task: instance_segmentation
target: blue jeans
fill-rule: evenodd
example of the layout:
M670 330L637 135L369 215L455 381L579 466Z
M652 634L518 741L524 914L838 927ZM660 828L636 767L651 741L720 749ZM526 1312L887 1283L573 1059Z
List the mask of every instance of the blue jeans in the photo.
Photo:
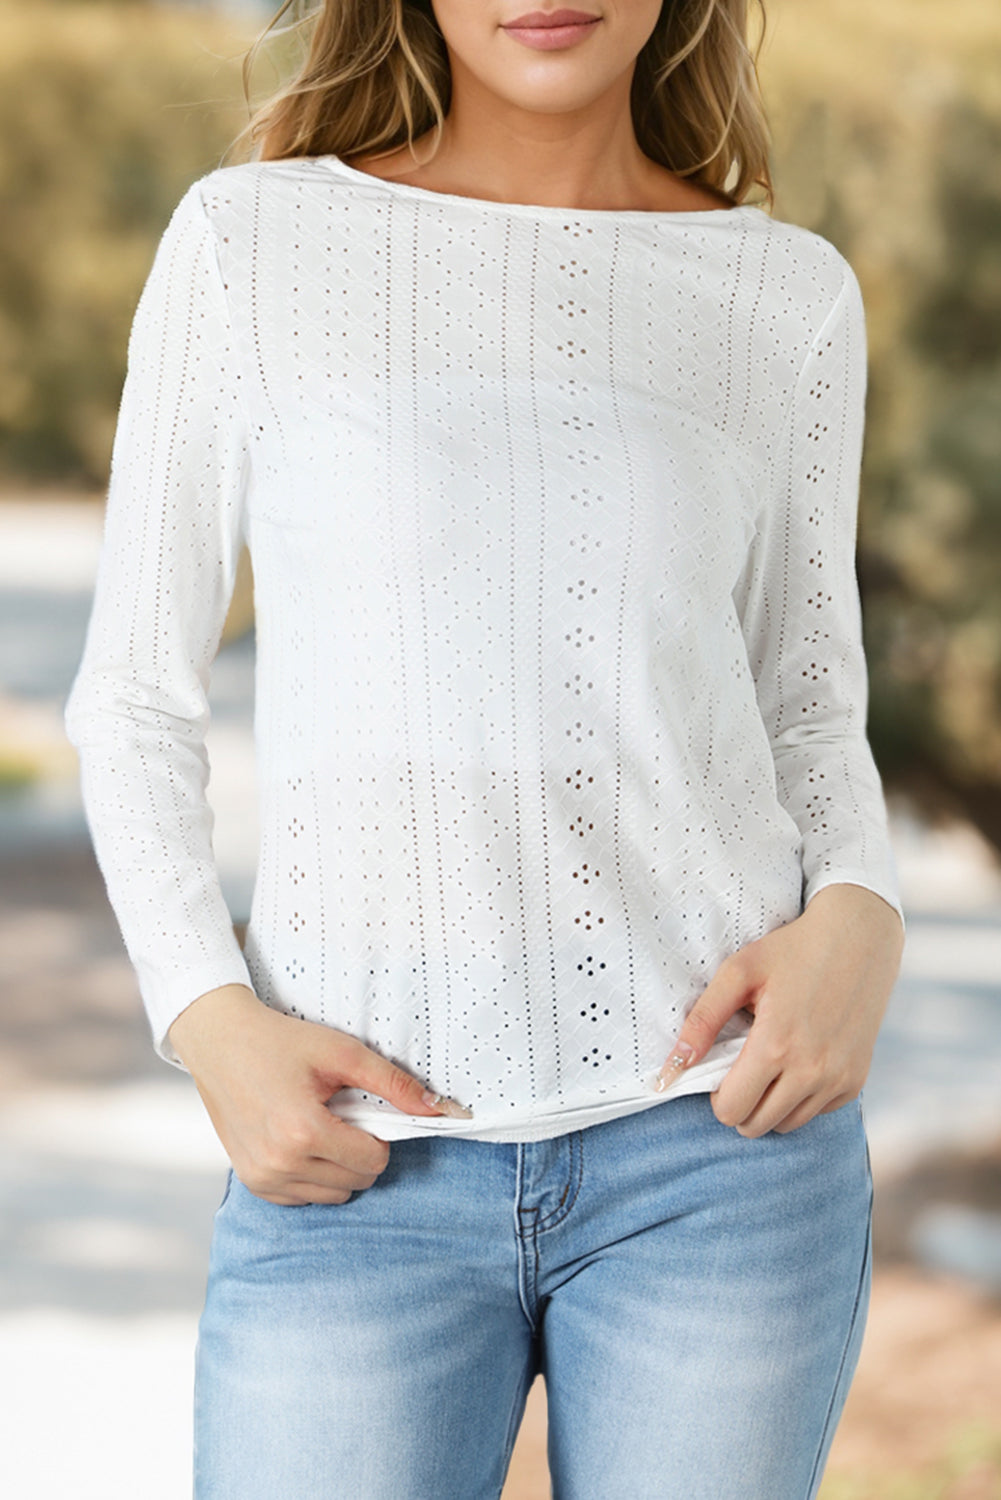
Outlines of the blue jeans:
M555 1500L806 1500L815 1495L859 1352L869 1294L871 1183L865 1132L858 1100L789 1134L746 1139L716 1120L708 1095L696 1093L550 1140L522 1144L421 1137L393 1143L388 1167L374 1186L341 1205L278 1206L252 1194L232 1172L215 1218L205 1303L199 1326L195 1386L195 1497L201 1500L478 1500L499 1496L531 1381L540 1371L548 1386L550 1467Z

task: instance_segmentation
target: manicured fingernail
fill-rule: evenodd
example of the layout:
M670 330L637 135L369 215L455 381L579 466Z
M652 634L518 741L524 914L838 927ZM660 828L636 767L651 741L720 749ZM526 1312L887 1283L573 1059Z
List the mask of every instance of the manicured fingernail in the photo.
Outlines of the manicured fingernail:
M473 1112L453 1099L427 1090L422 1096L423 1102L428 1106L434 1108L447 1117L461 1119L473 1119Z
M688 1065L694 1056L694 1048L689 1044L683 1041L677 1041L671 1055L661 1070L655 1086L657 1092L664 1092L671 1087Z

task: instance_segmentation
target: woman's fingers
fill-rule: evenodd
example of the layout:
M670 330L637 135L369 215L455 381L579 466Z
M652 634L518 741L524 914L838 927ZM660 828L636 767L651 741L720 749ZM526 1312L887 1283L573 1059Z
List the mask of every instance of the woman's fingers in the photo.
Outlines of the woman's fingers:
M719 1121L744 1133L760 1134L765 1132L752 1127L765 1111L776 1118L783 1118L800 1100L791 1096L787 1082L785 1088L781 1087L781 1072L766 1058L757 1058L748 1038L740 1055L721 1085L712 1094L713 1109ZM777 1089L781 1112L775 1115Z
M799 1127L837 1099L844 1103L852 1095L844 1089L844 1075L790 1034L795 1022L791 1015L779 1024L770 1004L762 1003L738 1059L712 1096L714 1112L721 1122L752 1138L773 1130L788 1131ZM785 1017L784 1007L779 1007L779 1018Z
M710 982L688 1014L667 1060L661 1069L656 1086L657 1092L664 1092L693 1064L701 1060L710 1050L724 1024L746 1005L753 989L753 980L744 954L735 954L721 964Z
M857 1097L857 1093L841 1092L833 1096L812 1084L798 1079L793 1072L779 1074L762 1091L749 1108L744 1108L739 1094L721 1101L721 1097L737 1065L722 1085L712 1095L714 1111L722 1123L731 1125L748 1138L756 1138L772 1130L778 1133L788 1133L806 1124L818 1114L833 1112ZM754 1091L751 1083L749 1093L743 1096L744 1101Z
M739 1080L736 1088L726 1089L733 1075L733 1069L721 1086L712 1094L713 1110L720 1122L734 1128L747 1138L757 1138L771 1130L796 1128L817 1112L821 1099L810 1093L805 1094L792 1078L781 1074L772 1078L762 1087L759 1080L750 1075L746 1080Z
M899 967L903 938L899 914L884 899L863 887L840 881L817 891L800 916L745 946L723 962L688 1016L666 1065L662 1068L659 1089L668 1089L693 1063L703 1060L725 1023L740 1008L752 1013L752 1023L739 1055L712 1099L718 1119L748 1136L796 1129L821 1112L832 1112L857 1096L868 1072L876 1037Z
M389 1162L389 1144L354 1126L339 1120L321 1104L309 1120L287 1118L274 1121L269 1140L237 1174L253 1194L273 1202L344 1202L353 1193L370 1188Z
M352 1195L352 1191L348 1189L319 1187L315 1183L303 1181L286 1183L280 1193L271 1194L258 1191L244 1183L255 1197L282 1206L304 1206L311 1203L332 1204L340 1205L347 1202Z
M389 1161L387 1143L338 1118L332 1101L343 1087L361 1087L413 1115L469 1117L470 1111L438 1094L351 1035L317 1023L298 1020L267 1007L246 986L230 984L199 997L172 1023L170 1040L192 1076L237 1176L252 1193L275 1202L344 1201L351 1192L370 1187Z
M749 1138L757 1138L773 1130L779 1133L787 1133L805 1124L817 1114L823 1102L823 1096L812 1094L803 1096L801 1090L792 1084L779 1079L760 1102L737 1127L739 1133Z
M472 1118L472 1111L458 1102L428 1088L401 1068L356 1039L330 1029L326 1035L319 1027L312 1035L315 1050L313 1060L318 1073L327 1075L336 1088L347 1086L359 1087L385 1100L400 1111L421 1116L444 1115L453 1118Z
M324 1109L328 1122L318 1128L316 1140L312 1143L312 1154L305 1158L309 1171L302 1174L322 1186L335 1186L350 1180L355 1190L372 1185L388 1164L390 1149L386 1142L357 1127L339 1120Z
M854 1092L844 1092L838 1095L828 1103L823 1106L819 1113L829 1113L841 1108L853 1100L858 1098L861 1091L859 1090Z

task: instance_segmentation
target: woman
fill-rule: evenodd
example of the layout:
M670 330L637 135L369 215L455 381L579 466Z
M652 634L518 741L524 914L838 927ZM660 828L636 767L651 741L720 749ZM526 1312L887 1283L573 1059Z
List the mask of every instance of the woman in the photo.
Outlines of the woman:
M163 1058L190 1071L233 1165L215 1226L196 1363L196 1495L391 1500L498 1496L532 1377L546 1377L554 1495L795 1500L814 1495L857 1356L868 1298L870 1180L858 1097L900 958L902 925L879 779L865 737L865 677L853 556L865 380L864 316L855 275L830 243L742 201L769 176L743 0L589 0L585 9L521 11L515 0L327 0L299 79L256 119L257 159L211 172L187 192L166 231L136 315L112 467L105 549L87 650L68 711L99 855ZM257 727L263 838L245 954L236 944L213 865L204 750L206 687L244 537L254 558L259 649Z

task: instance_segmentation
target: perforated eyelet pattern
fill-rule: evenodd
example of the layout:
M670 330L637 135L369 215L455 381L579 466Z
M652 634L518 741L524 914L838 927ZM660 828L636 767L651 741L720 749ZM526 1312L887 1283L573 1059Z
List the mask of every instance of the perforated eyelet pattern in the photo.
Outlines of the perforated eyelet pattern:
M800 911L803 899L831 880L855 880L897 901L879 779L864 735L865 683L853 551L865 379L864 317L854 274L828 241L755 211L621 216L441 198L347 177L321 158L222 168L189 190L164 237L135 321L109 495L108 533L88 647L67 716L81 755L94 838L163 1056L168 1022L197 994L227 980L251 981L266 1004L349 1031L476 1112L469 1132L523 1140L655 1102L646 1082L722 958ZM204 755L205 689L243 537L253 552L259 649L257 723L262 844L245 959L233 943L212 860ZM337 1113L389 1135L431 1129L353 1090L338 1096ZM738 1022L687 1085L709 1088L744 1036Z

